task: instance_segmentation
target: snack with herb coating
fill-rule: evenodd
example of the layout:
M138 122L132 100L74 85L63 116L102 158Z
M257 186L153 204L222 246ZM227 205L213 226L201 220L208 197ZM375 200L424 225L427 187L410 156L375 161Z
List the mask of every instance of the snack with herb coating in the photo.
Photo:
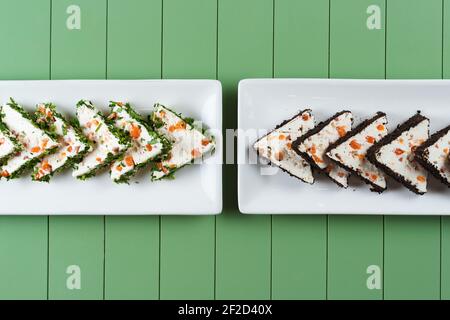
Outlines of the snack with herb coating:
M21 174L30 169L43 157L55 151L59 145L55 138L52 134L41 129L35 122L33 117L11 98L9 103L2 106L1 111L3 122L17 141L23 146L23 149L14 154L0 169L1 177L9 180L20 177Z
M160 104L155 104L153 113L150 116L150 121L155 131L159 134L164 137L172 143L172 147L166 159L155 162L152 168L151 180L159 180L163 178L172 177L175 172L186 165L190 164L196 159L203 157L204 155L213 151L215 144L213 137L206 136L205 133L195 127L193 119L183 117L172 110Z
M115 127L113 123L104 116L90 101L85 100L81 100L77 103L76 112L77 118L81 128L82 132L93 145L92 149L75 168L72 175L78 179L85 180L96 175L99 170L110 165L116 160L120 158L131 145L128 135Z
M154 131L150 127L134 109L127 103L115 102L111 101L110 106L113 112L107 117L113 121L116 127L128 133L131 139L132 146L127 150L122 158L115 161L111 168L111 179L117 183L127 183L132 176L142 167L149 163L157 157L161 157L169 151L170 145L167 140L161 137Z
M42 128L58 136L58 141L60 146L56 152L46 156L35 166L32 176L32 180L39 181L49 182L51 178L55 173L60 172L67 168L72 168L83 159L84 155L90 151L91 147L86 137L82 134L80 129L76 123L71 123L62 115L56 111L56 106L51 103L42 103L37 105L35 114L37 124Z
M6 163L8 159L12 157L16 153L22 150L23 146L17 141L3 122L1 122L2 116L0 112L0 166Z

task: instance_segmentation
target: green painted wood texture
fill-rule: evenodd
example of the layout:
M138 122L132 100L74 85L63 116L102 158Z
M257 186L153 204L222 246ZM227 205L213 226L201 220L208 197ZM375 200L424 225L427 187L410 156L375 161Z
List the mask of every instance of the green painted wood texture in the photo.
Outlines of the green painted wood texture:
M48 216L28 217L0 216L0 299L47 299L47 272ZM50 67L50 0L42 0L30 1L26 0L0 0L0 12L8 12L0 22L0 38L4 48L0 52L0 79L4 80L13 79L48 79ZM17 17L21 17L21 24L16 24Z
M450 270L450 219L447 217L442 217L441 220L441 266L440 264L441 272L441 278L440 282L441 286L440 295L441 293L441 299L446 300L450 300L450 272L447 270Z
M224 212L221 216L198 217L74 216L0 217L0 299L277 299L430 299L450 299L450 220L446 217L340 216L250 216L240 214L237 208L236 165L226 164L224 168ZM391 78L450 78L450 0L98 0L0 0L0 12L5 13L0 23L0 39L5 49L0 51L0 79L175 78L218 78L223 84L224 128L236 128L237 86L240 79L254 77ZM381 289L368 290L366 283L368 266L379 266L383 276ZM81 8L81 30L69 30L66 25L71 4ZM81 289L67 289L68 266L79 266L81 271ZM381 28L369 30L366 23L374 4L380 8Z
M441 299L450 300L450 217L441 217L441 292ZM443 0L442 4L443 6L443 20L442 22L443 26L442 30L443 34L443 52L442 63L443 61L442 72L443 78L450 79L450 0Z
M224 211L216 220L217 224L216 249L216 299L269 299L271 295L271 216L262 216L240 215L237 208L236 167L226 163L224 170ZM245 77L272 77L273 71L273 0L219 0L218 29L218 77L223 87L224 128L237 128L237 87L239 80Z
M159 250L160 220L158 216L140 216L124 217L115 216L105 218L105 299L159 299L160 252ZM107 63L107 78L114 79L134 78L138 79L161 78L162 0L131 0L127 1L117 0L108 0Z
M160 299L214 299L215 247L215 216L197 217L184 217L162 216L161 221L161 254ZM163 78L203 78L216 79L217 43L217 1L194 0L190 1L178 0L164 0L163 21L163 57L162 70Z
M51 216L49 224L49 283L48 281L49 299L57 300L64 299L103 299L104 285L103 277L104 273L104 222L103 217L91 216L82 217L72 216ZM71 280L70 275L79 276L80 284L80 289L73 289L66 283ZM77 268L80 272L74 273L73 268Z
M105 299L158 299L159 295L159 217L135 216L130 217L112 216L106 217L105 232L105 272L104 277L105 295Z
M48 239L48 217L32 217L22 216L14 217L2 216L0 219L0 254L2 258L0 265L0 299L18 299L43 300L47 299L47 259L48 253L47 249Z
M440 217L406 217L386 216L385 221L385 246L384 293L385 299L440 299ZM389 1L387 6L386 73L387 78L442 78L442 0L423 1L415 0L410 1L400 0ZM404 14L407 7L408 14Z
M161 51L162 29L162 0L108 0L107 25L107 77L110 79L143 79L153 78L158 79L161 77Z
M272 221L272 299L326 299L327 220L326 216L278 216L274 215ZM310 0L306 1L284 0L275 1L274 14L274 77L328 77L329 0ZM311 29L311 25L318 26Z
M49 299L104 299L104 225L105 220L104 216L68 217L49 217ZM60 0L52 2L51 51L51 79L84 78L97 78L101 79L106 77L106 70L107 38L106 34L107 22L107 0L92 1L88 0ZM71 289L65 284L68 277L67 268L72 265L79 266L81 273L81 289ZM81 18L80 29L69 29L66 24L69 15L68 8L75 5L80 8Z
M385 4L384 0L373 1L365 0L343 0L339 1L331 1L330 12L330 78L385 78L385 53ZM368 289L366 282L368 276L367 271L368 266L376 266L381 269L383 268L383 216L329 216L328 231L328 299L382 299L382 289ZM369 6L377 6L380 10L381 24L379 29L371 29L367 28L368 10ZM351 109L351 105L346 107Z
M106 67L106 46L107 0L97 0L93 1L87 0L54 0L52 6L51 65L52 75L52 79L87 79L91 78L96 79L105 77ZM80 10L80 29L69 29L67 26L67 21L70 15L68 11L72 13L71 6L77 6Z

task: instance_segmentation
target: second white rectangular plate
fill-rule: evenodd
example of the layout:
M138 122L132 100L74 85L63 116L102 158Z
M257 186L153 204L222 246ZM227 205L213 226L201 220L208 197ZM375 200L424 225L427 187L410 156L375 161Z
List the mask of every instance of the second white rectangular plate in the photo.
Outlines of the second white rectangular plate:
M429 192L422 196L416 195L391 179L388 179L388 190L381 194L370 192L367 185L352 177L348 189L340 188L326 178L316 175L316 182L312 185L305 184L279 170L275 175L267 175L269 168L260 164L249 164L249 156L255 156L251 146L256 139L264 134L261 130L271 130L282 121L290 118L303 109L311 107L317 123L328 118L337 112L346 109L354 112L355 126L363 119L373 116L378 110L387 113L390 131L419 110L430 119L430 134L450 124L450 81L440 80L339 80L317 79L251 79L241 81L239 85L238 112L238 126L240 130L238 137L238 198L240 211L244 213L275 214L416 214L424 215L439 214L445 215L450 214L450 190L442 185L429 175ZM253 130L257 130L257 135L252 137Z
M48 183L32 182L29 176L10 181L0 181L0 214L25 214L29 215L44 214L66 214L89 215L119 214L124 215L147 214L219 214L222 210L222 145L221 141L222 117L222 98L220 82L212 80L63 80L61 81L0 81L0 103L5 103L11 96L28 111L33 111L35 104L42 102L54 102L61 114L74 116L76 102L81 99L91 100L101 110L108 112L108 102L112 100L128 102L145 117L152 111L154 103L158 102L172 108L186 117L191 117L202 122L216 137L217 144L215 153L207 158L202 164L188 166L176 172L174 180L168 180L151 182L148 170L128 185L124 184L120 185L114 184L106 172L87 181L80 181L72 178L70 169L56 176Z

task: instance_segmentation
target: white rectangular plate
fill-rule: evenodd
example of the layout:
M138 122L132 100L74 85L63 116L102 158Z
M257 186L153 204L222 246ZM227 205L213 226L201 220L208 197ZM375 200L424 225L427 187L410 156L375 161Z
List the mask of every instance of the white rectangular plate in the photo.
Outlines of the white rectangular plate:
M391 179L388 179L388 189L382 194L370 192L368 186L351 177L349 189L340 188L326 178L315 174L316 182L312 185L305 184L279 170L275 175L264 175L268 168L260 164L248 164L249 156L255 157L251 146L257 137L248 137L248 133L254 129L259 130L258 137L265 134L260 130L271 130L282 121L290 118L303 109L311 107L317 123L328 118L338 111L346 109L353 111L355 118L354 125L358 124L361 120L372 116L378 111L385 111L388 118L390 131L419 110L430 119L430 134L450 124L450 81L440 80L339 80L317 79L251 79L241 81L239 85L238 112L238 126L241 130L238 137L238 198L240 211L244 213L275 214L416 214L424 215L450 214L450 190L442 185L429 175L429 192L422 196L416 195Z
M63 80L61 81L0 81L0 103L5 103L11 96L28 111L33 111L36 103L43 102L53 102L64 115L75 116L75 104L81 99L90 99L100 110L109 111L108 102L112 100L130 102L145 118L151 112L154 103L158 102L170 107L186 116L200 121L216 135L217 145L215 153L201 164L188 166L176 172L174 180L151 182L148 171L140 175L128 185L124 184L119 185L112 183L107 171L87 181L80 181L72 178L70 169L56 176L48 183L32 182L29 176L10 181L0 181L0 214L25 214L29 215L50 214L102 215L107 214L135 215L140 214L217 214L222 211L222 146L220 136L222 125L222 99L220 82L213 80Z

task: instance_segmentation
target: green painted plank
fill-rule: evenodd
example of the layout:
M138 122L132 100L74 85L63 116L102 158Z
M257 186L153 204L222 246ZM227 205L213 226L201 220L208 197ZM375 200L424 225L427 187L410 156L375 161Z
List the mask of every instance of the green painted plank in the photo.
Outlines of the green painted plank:
M450 217L442 217L441 220L441 287L441 299L450 300L450 272L447 270L450 270ZM446 79L450 79L450 0L443 0L443 71L443 77Z
M391 216L387 216L385 220L385 286L384 291L385 299L440 299L440 222L439 217L419 217L411 216L407 217Z
M383 265L383 216L330 216L328 228L328 299L382 299L382 286L373 287L367 285L367 281L370 276L371 268L376 268L380 275L380 281ZM338 2L331 2L330 11L330 78L384 78L385 56L385 0L372 1L368 0L343 0ZM372 18L378 20L379 24L373 24ZM374 12L380 15L375 17ZM368 20L371 24L369 29Z
M89 216L81 218L74 216L51 216L49 224L49 299L55 300L58 299L103 299L103 283L104 241L103 235L104 227L104 221L102 217L93 216Z
M216 220L216 299L270 299L271 253L271 216L261 216L241 215L237 209L236 166L224 165L224 211ZM218 78L222 81L224 98L224 128L237 128L237 103L236 98L238 81L243 78L254 77L271 77L273 73L273 0L219 0L218 17Z
M293 216L284 215L280 216L273 216L272 227L272 299L326 299L326 275L327 241L326 216Z
M272 225L272 299L326 299L326 236L326 216L273 216ZM274 77L328 77L328 40L329 0L309 0L305 1L285 0L276 0L275 4L274 29Z
M387 7L387 44L386 76L391 79L398 78L441 78L442 74L442 0L431 0L427 1L417 0L389 0Z
M52 29L51 63L52 79L90 79L88 78L100 79L105 77L106 59L106 0L58 0L52 2ZM78 30L77 21L80 21ZM79 19L77 19L79 11Z
M0 37L3 49L0 53L0 79L48 79L49 75L50 33L50 0L0 0L0 12L4 13L0 23Z
M158 299L159 291L159 217L155 216L132 216L128 217L116 216L106 217L105 234L105 299Z
M328 241L328 299L382 299L382 294L383 244L383 221L382 216L329 216ZM375 276L379 282L379 286L368 286L368 280L371 284L370 278L375 270Z
M450 270L450 217L446 216L441 218L441 293L441 299L446 300L450 300L450 272L447 270Z
M48 241L47 234L48 218L44 216L29 217L25 216L1 216L0 222L0 299L30 299L34 300L39 299L47 299L47 259L48 253L47 249Z
M214 299L214 256L215 244L214 240L215 232L215 224L214 217L191 217L165 216L161 218L161 260L160 283L160 299Z
M328 64L329 0L305 0L301 1L293 0L275 0L274 33L274 76L278 78L283 77L309 77L313 78L318 77L327 77L328 73Z
M159 299L159 236L160 218L155 216L107 216L105 227L105 299ZM162 0L131 0L126 2L119 0L108 0L108 51L107 72L108 78L122 79L129 78L161 78L161 38Z
M164 216L161 220L161 256L160 299L214 299L214 267L215 245L215 217L211 216L204 217L198 216L194 217ZM200 0L164 0L163 9L163 78L203 78L216 79L216 71L217 2Z
M335 78L385 78L385 0L342 0L340 1L331 1L330 32L330 77Z
M449 80L450 76L450 0L443 0L443 31L443 77Z
M49 299L102 299L104 295L103 273L104 269L104 216L91 216L87 217L77 216L67 217L66 216L50 217L49 230ZM51 78L105 78L106 70L106 28L107 2L103 0L92 1L86 0L69 1L63 0L53 1L52 10L52 43ZM68 289L67 281L72 279L70 275L66 273L69 266L79 266L81 270L81 289ZM66 21L75 22L69 18L78 10L72 6L78 6L81 18L80 29L69 29Z
M385 284L384 293L385 299L439 299L440 295L440 217L406 217L390 216L385 218ZM387 9L387 61L386 72L388 78L441 78L442 66L442 0L421 1L417 0L398 0L388 2Z
M0 221L0 299L47 299L47 273L48 217L44 216L26 217L1 216ZM48 79L49 75L50 37L50 0L0 0L0 12L4 13L0 23L0 38L5 49L0 51L0 79ZM19 16L21 23L16 23Z
M132 79L161 78L161 34L162 12L162 0L130 0L126 1L118 0L109 0L108 5L108 32L107 72L108 78L123 79Z
M216 79L216 48L217 26L217 0L208 1L202 0L164 0L163 17L163 78L201 78Z

